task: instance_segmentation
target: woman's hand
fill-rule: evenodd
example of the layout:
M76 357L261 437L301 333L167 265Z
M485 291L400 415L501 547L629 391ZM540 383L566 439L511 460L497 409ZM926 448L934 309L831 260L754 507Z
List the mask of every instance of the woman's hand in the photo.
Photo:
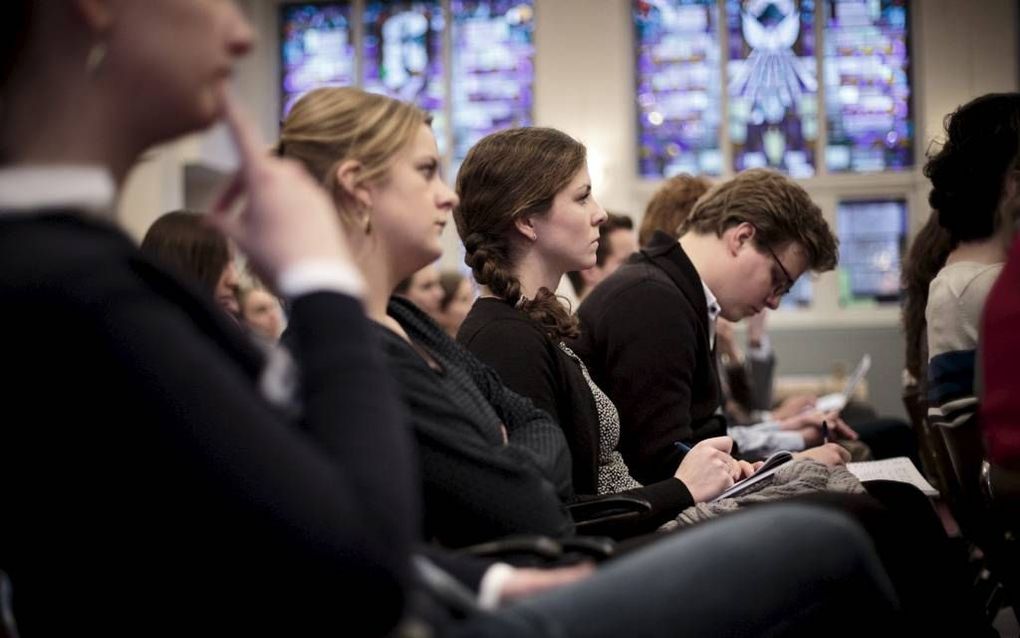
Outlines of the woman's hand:
M334 205L324 190L297 162L269 156L253 124L231 95L225 97L226 119L239 159L239 170L211 212L209 221L234 241L246 255L257 273L268 281L275 283L284 269L302 262L335 263L351 264Z

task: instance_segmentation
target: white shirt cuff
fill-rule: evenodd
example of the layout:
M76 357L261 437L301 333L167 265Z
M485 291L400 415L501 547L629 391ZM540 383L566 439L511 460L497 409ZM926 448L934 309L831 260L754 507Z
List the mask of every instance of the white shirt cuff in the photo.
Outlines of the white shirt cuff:
M331 291L360 298L364 295L365 284L360 272L354 267L340 260L304 260L285 268L280 274L277 280L277 290L285 297L291 299L314 292Z
M510 565L503 563L496 563L487 569L480 582L478 596L478 604L482 609L493 610L498 608L505 583L512 577L516 570Z

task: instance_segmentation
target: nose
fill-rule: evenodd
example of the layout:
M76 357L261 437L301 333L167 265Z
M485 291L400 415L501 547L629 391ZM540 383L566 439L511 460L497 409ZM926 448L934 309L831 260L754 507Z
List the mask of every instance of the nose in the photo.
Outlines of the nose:
M592 220L593 226L599 226L605 222L608 218L608 215L604 208L593 198L597 210Z
M442 208L446 208L451 210L459 204L459 198L455 191L444 181L441 181L441 187L438 192L438 205Z

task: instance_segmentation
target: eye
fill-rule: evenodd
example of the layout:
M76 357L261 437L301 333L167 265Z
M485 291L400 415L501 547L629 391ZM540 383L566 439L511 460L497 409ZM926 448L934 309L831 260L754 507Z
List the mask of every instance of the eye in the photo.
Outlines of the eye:
M427 180L431 180L437 174L438 168L438 162L435 160L430 160L419 165L418 170Z

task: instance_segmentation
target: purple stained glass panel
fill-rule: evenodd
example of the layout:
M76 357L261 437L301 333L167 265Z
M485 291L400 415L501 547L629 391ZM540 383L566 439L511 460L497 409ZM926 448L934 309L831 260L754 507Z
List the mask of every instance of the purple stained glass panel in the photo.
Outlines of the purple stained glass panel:
M680 173L719 175L722 169L719 135L721 123L721 84L719 76L718 7L715 0L635 0L633 7L636 47L636 84L639 144L638 151L638 169L642 177L655 178L668 177Z
M350 17L350 5L346 3L304 3L282 5L280 9L281 43L281 117L286 115L291 105L307 91L324 86L341 86L353 84L355 53L351 40Z
M728 131L732 147L734 172L756 167L776 168L798 178L815 175L817 141L819 131L818 110L814 0L725 0L727 37L727 93L729 101Z
M826 165L830 172L862 172L906 169L913 166L914 127L912 119L909 45L909 6L907 0L826 0L825 56L824 73L826 92L826 114L828 126Z
M489 133L515 126L526 126L532 123L534 68L534 8L531 0L452 0L452 111L454 147L454 162L459 163L473 144Z
M441 2L437 0L417 1L398 1L370 0L363 9L363 73L362 86L365 90L385 95L415 104L433 116L432 127L442 154L446 136L443 43L445 22Z

